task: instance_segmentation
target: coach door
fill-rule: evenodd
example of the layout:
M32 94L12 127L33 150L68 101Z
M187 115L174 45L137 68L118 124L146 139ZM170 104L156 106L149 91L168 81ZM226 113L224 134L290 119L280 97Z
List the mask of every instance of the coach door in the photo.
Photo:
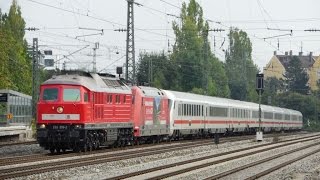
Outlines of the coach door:
M201 105L201 116L203 119L203 128L205 129L210 128L208 126L208 122L206 108L207 110L207 105Z
M184 113L185 111L184 106L181 102L177 101L176 102L178 105L178 111L176 114L174 110L173 113L174 111L173 116L174 117L172 117L174 129L181 129L181 123L178 122L182 122L184 119Z

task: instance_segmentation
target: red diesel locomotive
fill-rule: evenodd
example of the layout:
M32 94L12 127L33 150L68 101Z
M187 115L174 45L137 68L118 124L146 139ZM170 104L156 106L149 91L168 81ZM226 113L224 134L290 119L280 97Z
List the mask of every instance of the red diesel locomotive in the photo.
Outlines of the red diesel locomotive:
M90 73L84 73L81 75L61 75L53 77L42 84L40 90L40 98L38 103L37 134L37 139L40 145L53 153L71 149L75 151L85 151L95 149L101 146L111 145L118 146L122 146L143 141L147 141L160 140L164 135L169 133L167 108L168 104L168 100L161 91L155 88L151 88L147 91L137 87L130 88L116 78L112 78Z

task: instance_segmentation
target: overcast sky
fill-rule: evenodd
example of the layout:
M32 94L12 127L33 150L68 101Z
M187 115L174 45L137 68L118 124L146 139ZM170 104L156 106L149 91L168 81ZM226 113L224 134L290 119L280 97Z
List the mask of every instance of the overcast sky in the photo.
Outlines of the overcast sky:
M26 22L26 27L35 27L41 29L34 32L26 32L26 40L32 45L32 38L38 37L41 49L52 49L58 59L88 45L88 47L62 60L67 62L67 67L74 68L92 68L92 57L94 42L99 42L100 46L97 52L97 59L98 71L106 71L114 74L116 65L122 65L125 61L126 32L115 32L113 29L126 28L127 6L127 0L18 0L18 4L21 6L22 14ZM197 0L203 9L205 19L209 20L211 29L216 28L226 29L226 32L210 32L209 36L212 50L220 60L224 61L224 54L223 50L228 48L227 33L230 27L237 27L247 32L253 44L253 61L262 69L273 55L273 51L277 50L279 55L291 49L295 55L302 49L304 54L314 53L317 57L320 53L320 32L307 32L306 29L320 29L320 0L314 0ZM175 17L166 14L179 15L182 0L134 0L143 6L134 6L136 55L140 52L156 52L163 51L168 52L174 43L174 35L172 29L172 21L180 21ZM0 7L2 12L7 12L13 0L0 0ZM94 30L80 29L78 28L104 29L103 35L85 36L99 33L102 31ZM214 48L214 38L217 42ZM267 30L272 28L281 30ZM288 30L293 32L291 36Z

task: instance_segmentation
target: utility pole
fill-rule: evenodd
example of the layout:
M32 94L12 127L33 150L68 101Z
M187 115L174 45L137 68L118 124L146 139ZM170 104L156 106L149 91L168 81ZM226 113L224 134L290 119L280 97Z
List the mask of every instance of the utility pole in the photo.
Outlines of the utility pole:
M204 82L205 86L204 90L205 88L205 95L208 95L208 88L209 74L209 70L208 53L208 34L209 30L205 30L203 35L204 41L204 64L203 68L204 66L205 77Z
M99 43L97 42L96 41L95 46L93 49L93 73L96 73L97 72L96 67L96 50L99 49Z
M135 55L134 36L134 0L127 0L128 4L127 19L127 33L126 52L126 72L125 77L126 81L131 81L132 85L136 84L135 75Z
M32 114L33 118L37 119L37 106L36 106L39 96L39 60L38 43L38 38L33 38L32 55Z
M150 58L149 61L148 76L149 86L152 86L153 76L153 71L152 58Z

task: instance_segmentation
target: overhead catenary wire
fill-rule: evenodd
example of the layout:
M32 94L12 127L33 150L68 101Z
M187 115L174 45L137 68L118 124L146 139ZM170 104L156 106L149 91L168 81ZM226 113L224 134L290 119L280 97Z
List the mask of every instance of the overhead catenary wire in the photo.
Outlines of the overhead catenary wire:
M217 21L211 21L222 26L224 25L225 22L242 23L265 23L261 20L246 20L234 21L230 20L228 21L221 21L215 20ZM161 29L159 28L140 28L141 30L154 31L161 31ZM148 40L147 38L143 37L142 36L141 40L145 41L151 44L150 42L154 41L158 41L159 43L160 45L161 39L157 40ZM279 49L274 45L275 43L271 40L269 41L263 43L266 43L275 49ZM304 18L304 20L311 21L316 21L320 20L319 18ZM286 22L285 19L281 19L277 20L268 20L268 22L278 22L283 20L283 22ZM291 21L295 21L299 22L303 20L301 19L288 19ZM253 29L254 31L254 28L242 28L242 29L239 27L240 30L246 30ZM290 38L284 37L278 38L283 40L281 40L281 42ZM303 31L303 29L293 29L293 31ZM253 38L256 39L259 37L251 33L251 37L252 35L256 36ZM163 0L159 0L162 2L168 4L168 2ZM162 34L164 38L165 36L166 38L167 33L166 34ZM177 6L174 8L180 9L182 9L181 8ZM72 12L78 13L79 11L72 10L74 11ZM155 50L160 51L157 49L151 49L151 48L148 50ZM224 26L225 27L229 29L231 27L227 26ZM295 38L298 36L294 36L289 39L293 38ZM316 40L311 40L309 41L313 41L317 42ZM298 40L297 41L291 40L293 42L297 42ZM154 45L159 44L157 43L156 43L152 45ZM106 45L109 46L115 46L113 45ZM173 4L174 6L174 2L169 4ZM166 30L167 32L167 28L162 30ZM164 40L162 40L165 42L168 42ZM143 47L139 49L144 49ZM73 27L69 27L70 29ZM264 28L262 29L266 29L268 28ZM250 35L248 32L248 36ZM152 7L151 7L151 8L155 9ZM171 38L174 39L174 37ZM261 40L261 39L262 38L258 39ZM217 44L220 45L220 43ZM82 13L85 14L87 13ZM70 37L73 38L75 37ZM87 40L89 39L84 39ZM34 1L36 0L32 0Z

